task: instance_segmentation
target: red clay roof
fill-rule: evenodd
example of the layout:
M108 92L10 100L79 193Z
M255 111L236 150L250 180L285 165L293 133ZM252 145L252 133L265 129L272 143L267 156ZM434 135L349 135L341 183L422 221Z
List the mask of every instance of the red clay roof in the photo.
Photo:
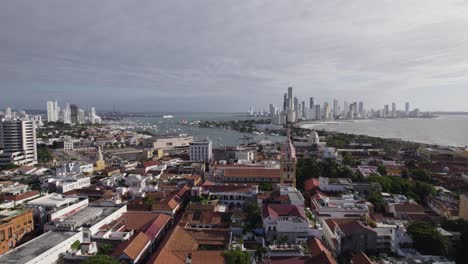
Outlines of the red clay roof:
M147 229L145 232L145 233L150 239L154 239L168 224L171 219L172 218L167 215L163 214L159 214L158 216L151 224Z
M269 262L267 263L274 264L304 264L309 258L305 256L293 256L289 257L271 257Z
M306 216L303 208L300 207L295 205L283 204L264 204L262 210L264 219L266 217L277 218L280 216L294 216L306 219Z
M304 188L307 192L308 191L315 189L319 187L319 182L318 180L314 178L309 178L311 179L307 179L304 183Z
M122 243L118 245L112 254L113 256L118 257L124 254L133 261L143 252L150 241L150 239L147 235L142 232L140 232L130 240Z
M39 194L39 191L33 190L35 191L31 191L27 192L17 195L0 195L0 197L4 198L5 200L14 201L18 201L32 197Z
M354 264L373 264L374 262L369 259L367 255L362 252L360 252L356 254L355 253L351 260L351 263Z
M223 255L223 251L217 250L198 250L200 251L196 251L192 252L192 259L191 263L194 264L222 264L226 263L224 258Z
M398 212L403 212L418 213L422 213L424 212L424 208L421 205L412 203L404 203L402 204L395 204L395 211Z
M279 178L281 174L281 170L280 169L260 168L229 168L224 170L224 177L234 177L255 178L257 177L262 178L266 178L264 177L273 178Z

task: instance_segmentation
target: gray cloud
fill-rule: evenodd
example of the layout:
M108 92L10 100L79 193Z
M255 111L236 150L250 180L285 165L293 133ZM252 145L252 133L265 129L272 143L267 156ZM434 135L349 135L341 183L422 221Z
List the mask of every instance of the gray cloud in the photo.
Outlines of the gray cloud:
M367 105L375 108L395 100L401 105L407 100L424 109L466 110L468 57L468 5L462 1L363 0L359 1L224 1L214 0L192 1L130 1L118 0L44 1L6 0L0 5L0 107L9 104L17 107L44 108L45 100L52 98L80 104L93 104L102 109L109 109L117 103L124 110L157 110L238 111L247 109L248 105L265 106L270 102L279 103L287 86L294 85L296 94L303 98L314 96L320 101L337 99L365 100Z

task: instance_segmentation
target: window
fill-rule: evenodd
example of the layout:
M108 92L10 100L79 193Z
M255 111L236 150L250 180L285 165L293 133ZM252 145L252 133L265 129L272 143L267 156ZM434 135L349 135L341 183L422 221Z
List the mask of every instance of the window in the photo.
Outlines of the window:
M5 239L5 232L6 231L2 230L0 232L0 241L4 241Z
M8 230L8 238L11 238L12 236L12 232L13 234L12 229L12 227L9 227Z

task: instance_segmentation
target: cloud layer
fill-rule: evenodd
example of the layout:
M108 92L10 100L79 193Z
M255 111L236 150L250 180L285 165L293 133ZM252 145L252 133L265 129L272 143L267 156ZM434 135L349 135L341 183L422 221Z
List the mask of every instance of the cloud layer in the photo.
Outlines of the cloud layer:
M335 98L342 100L364 100L369 107L377 107L396 101L401 107L407 99L415 106L429 110L468 110L466 99L468 95L468 4L464 1L363 0L359 1L239 1L217 0L185 1L115 0L45 1L4 0L0 10L0 106L11 105L23 108L45 108L45 100L52 98L84 105L94 104L101 109L109 109L116 104L122 110L219 111L243 111L251 105L266 107L269 102L280 104L286 86L294 86L296 94L304 100L311 95L321 102Z

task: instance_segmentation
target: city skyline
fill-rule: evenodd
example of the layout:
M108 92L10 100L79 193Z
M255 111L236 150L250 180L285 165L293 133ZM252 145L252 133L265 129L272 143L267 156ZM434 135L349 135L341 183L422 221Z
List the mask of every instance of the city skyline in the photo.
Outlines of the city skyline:
M298 3L294 5L278 2L237 3L214 1L201 5L176 2L144 1L137 4L120 1L102 2L98 9L93 2L64 2L52 5L11 1L2 6L0 13L1 44L0 85L2 93L0 105L18 108L42 109L43 102L52 98L62 101L73 101L80 105L94 105L103 110L111 110L116 106L123 111L213 111L240 112L252 105L267 105L282 97L284 87L294 86L298 97L304 98L314 93L318 102L330 98L365 101L370 108L376 108L390 101L401 105L407 100L427 111L468 111L465 99L468 95L465 87L468 79L464 73L468 65L468 36L464 35L468 22L468 4L455 1L429 1L419 2L395 1L379 3L370 0L357 3L327 1ZM23 15L29 16L26 23Z

